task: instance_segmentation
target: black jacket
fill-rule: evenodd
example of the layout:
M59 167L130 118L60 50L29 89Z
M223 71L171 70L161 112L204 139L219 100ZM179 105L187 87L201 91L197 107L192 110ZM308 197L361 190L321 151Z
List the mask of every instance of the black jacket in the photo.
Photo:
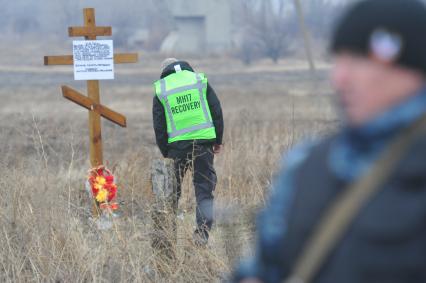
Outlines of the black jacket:
M167 125L164 107L156 95L154 95L153 102L153 124L156 138L156 142L163 156L173 158L174 152L185 150L194 145L194 141L179 141L169 144L168 143ZM218 144L222 144L222 142L224 127L223 116L220 102L213 88L208 83L207 88L207 99L216 133L216 140L199 140L195 141L197 144L204 144L209 145ZM162 79L176 72L175 71L174 66L178 64L180 65L182 70L194 72L193 68L186 61L179 61L168 66L164 69L161 75L161 79Z
M426 177L425 173L426 163L426 136L411 148L385 183L380 193L370 200L353 222L343 238L339 241L313 281L317 283L340 282L348 283L371 282L377 283L426 282ZM289 220L286 237L281 246L286 250L279 253L284 256L280 261L284 274L288 276L308 239L318 222L318 215L322 214L349 185L341 180L336 178L324 164L334 140L330 138L312 150L310 155L299 168L294 177L294 182L297 189L288 217Z

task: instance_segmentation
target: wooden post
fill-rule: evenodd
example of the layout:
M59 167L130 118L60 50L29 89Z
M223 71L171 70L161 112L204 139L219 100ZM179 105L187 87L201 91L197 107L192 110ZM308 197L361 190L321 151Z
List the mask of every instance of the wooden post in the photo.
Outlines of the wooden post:
M174 260L176 255L177 229L176 219L177 209L177 183L174 171L174 164L172 160L166 159L154 160L151 169L151 179L153 192L155 196L155 199L151 214L153 226L152 232L151 243L152 247L156 252L162 261Z
M102 137L101 130L101 124L100 113L93 111L89 111L89 125L90 147L90 159L92 167L96 167L102 165L103 163ZM88 96L95 104L100 104L99 87L99 81L93 80L87 82L87 86Z
M307 58L309 65L311 71L314 72L316 68L315 67L314 58L313 58L311 42L310 43L310 38L308 30L305 24L305 22L303 10L300 0L294 0L294 2L296 10L298 17L300 29L302 30L302 32L304 40L304 45Z
M90 159L92 167L97 167L103 164L102 135L101 134L101 123L100 114L94 111L89 111L89 125L90 147ZM88 97L96 104L100 104L100 100L99 81L95 80L87 81L87 87ZM93 8L85 8L83 14L84 12L84 23L85 27L95 28L96 24L95 13ZM96 35L89 35L84 37L87 40L96 40Z

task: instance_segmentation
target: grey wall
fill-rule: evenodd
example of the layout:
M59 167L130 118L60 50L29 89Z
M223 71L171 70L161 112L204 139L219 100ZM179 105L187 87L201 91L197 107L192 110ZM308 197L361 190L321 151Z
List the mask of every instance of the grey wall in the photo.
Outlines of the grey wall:
M216 51L223 51L231 48L232 40L231 29L232 31L231 12L231 4L229 0L211 0L207 1L191 0L170 0L171 12L175 22L177 37L175 44L172 51L191 53L196 52L205 51L209 52Z

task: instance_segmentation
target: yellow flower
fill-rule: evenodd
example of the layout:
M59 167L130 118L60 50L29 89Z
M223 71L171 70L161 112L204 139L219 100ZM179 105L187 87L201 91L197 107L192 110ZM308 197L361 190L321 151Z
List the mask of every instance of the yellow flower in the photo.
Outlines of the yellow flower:
M95 183L94 186L95 189L99 190L103 189L103 185L99 184L100 183Z
M95 180L96 182L97 183L103 186L104 185L106 184L106 179L102 176L97 176Z
M97 194L96 196L96 200L100 203L106 202L108 194L108 191L104 189L100 189Z

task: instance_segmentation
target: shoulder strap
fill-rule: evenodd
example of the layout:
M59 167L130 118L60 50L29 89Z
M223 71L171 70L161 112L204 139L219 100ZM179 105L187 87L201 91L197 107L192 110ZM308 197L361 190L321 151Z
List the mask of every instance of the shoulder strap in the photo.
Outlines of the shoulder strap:
M295 265L292 276L284 282L288 283L306 283L312 281L331 251L338 243L364 205L377 194L385 181L395 168L397 164L404 156L412 144L426 132L426 116L424 116L396 137L387 148L380 158L373 166L370 172L353 184L339 196L329 208L325 211L312 235L309 239Z

